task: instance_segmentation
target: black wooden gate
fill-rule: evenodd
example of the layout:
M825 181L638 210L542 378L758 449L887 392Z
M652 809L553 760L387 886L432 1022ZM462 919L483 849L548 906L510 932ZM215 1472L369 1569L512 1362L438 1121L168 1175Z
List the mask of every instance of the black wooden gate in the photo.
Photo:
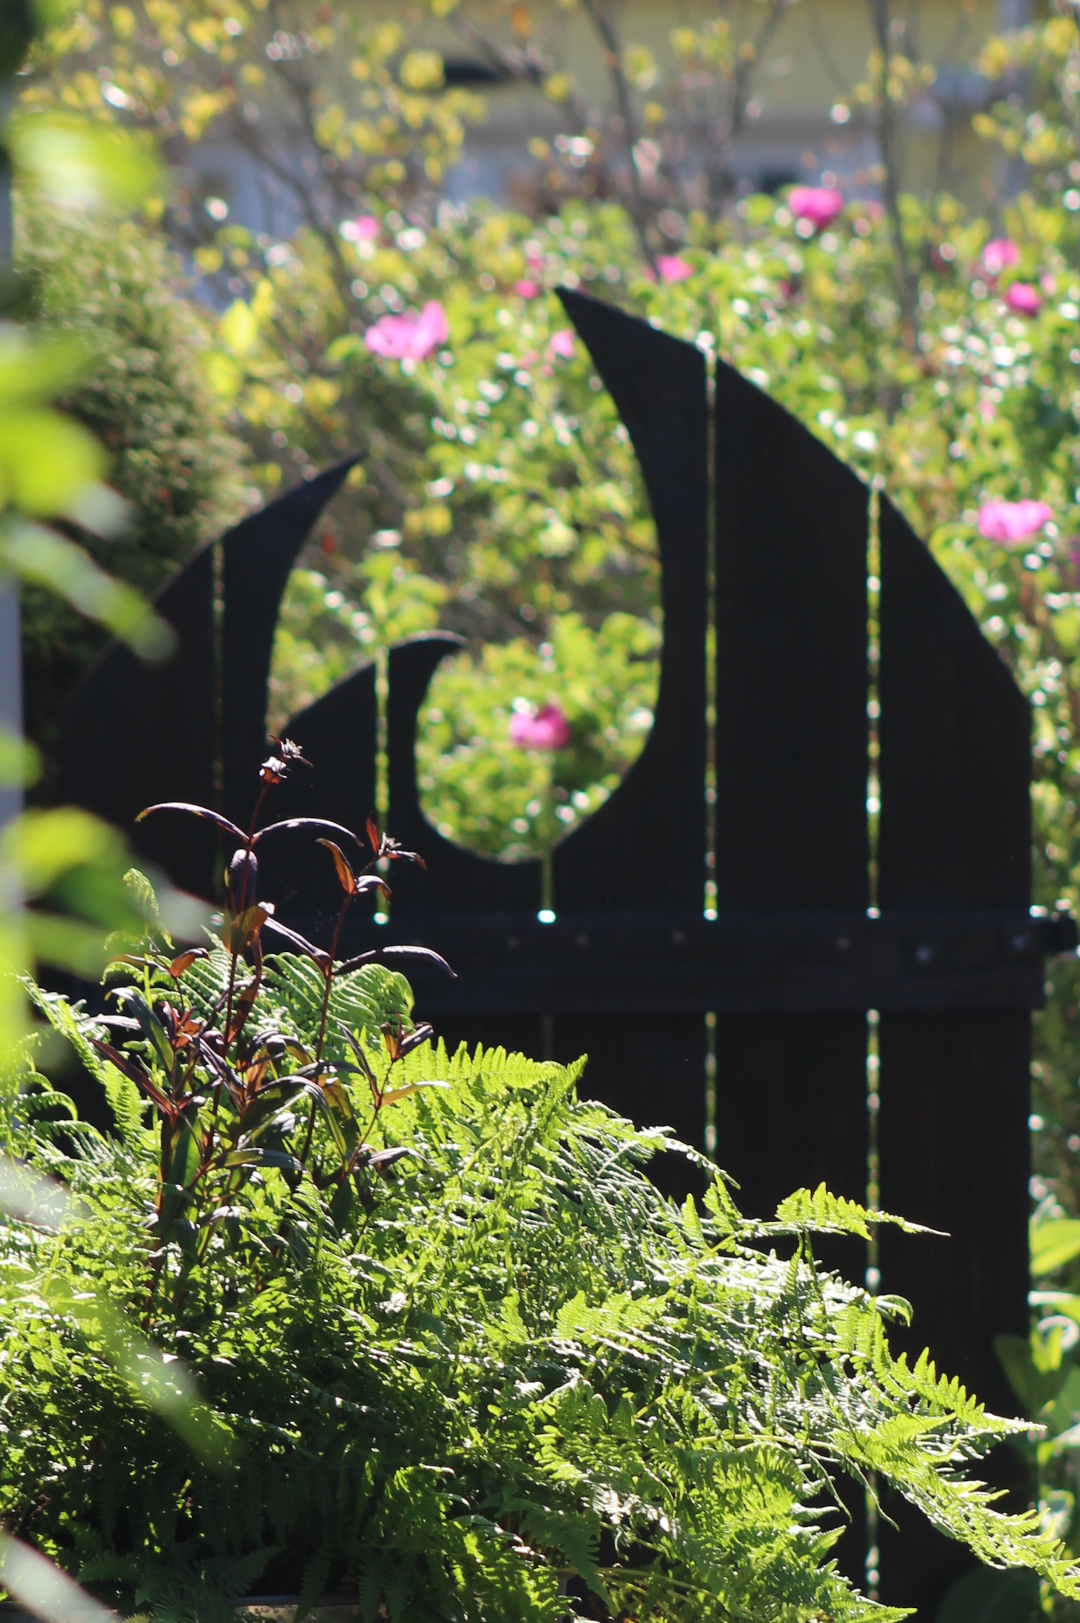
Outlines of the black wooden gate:
M455 982L416 975L419 1010L446 1034L570 1058L588 1051L587 1089L643 1123L664 1121L735 1174L746 1211L767 1216L786 1192L819 1182L858 1200L879 1180L881 1204L952 1236L884 1241L870 1268L915 1305L914 1339L1003 1413L1013 1406L991 1348L994 1334L1026 1332L1029 1012L1041 1002L1044 952L1070 945L1070 922L1030 916L1029 717L1023 696L931 556L884 496L877 511L868 489L802 426L732 369L640 321L574 292L561 297L631 435L653 508L663 569L664 650L653 732L618 792L554 852L554 920L542 922L540 864L503 865L454 847L425 821L418 802L413 750L417 715L433 672L457 639L427 636L391 649L386 713L390 832L426 855L428 872L397 870L386 940L422 942L445 953L459 973ZM164 669L148 670L114 646L68 702L64 734L66 794L128 829L144 804L174 798L201 800L246 823L264 743L267 681L279 598L306 533L347 472L343 466L288 494L223 538L200 552L159 595L158 608L178 629L180 652ZM276 814L318 813L359 829L376 801L377 690L369 663L288 724L316 771L284 787ZM888 1527L881 1530L881 1598L931 1611L963 1553L915 1527L900 1507L903 1558ZM137 844L184 888L211 896L218 857L207 827L161 820L139 827ZM339 906L328 864L281 850L274 900L310 934ZM861 1580L866 1555L858 1516L843 1565ZM854 1243L837 1259L850 1275L866 1265ZM356 951L379 927L356 919ZM218 737L217 761L197 746Z

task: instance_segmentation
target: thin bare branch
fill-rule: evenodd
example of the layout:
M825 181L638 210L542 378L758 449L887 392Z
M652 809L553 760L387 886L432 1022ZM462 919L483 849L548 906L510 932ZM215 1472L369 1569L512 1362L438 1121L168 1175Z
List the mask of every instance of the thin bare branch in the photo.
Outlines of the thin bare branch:
M904 244L900 209L896 117L889 93L889 62L892 51L890 0L868 0L879 55L878 114L878 139L884 177L883 188L892 241L895 284L905 330L911 344L917 340L917 317L915 287Z
M630 169L632 204L630 210L643 254L651 268L656 272L655 253L649 240L648 225L649 206L644 194L637 148L638 134L633 103L623 64L622 52L613 18L604 0L584 0L584 8L598 35L604 49L604 59L610 75L623 134L623 142Z

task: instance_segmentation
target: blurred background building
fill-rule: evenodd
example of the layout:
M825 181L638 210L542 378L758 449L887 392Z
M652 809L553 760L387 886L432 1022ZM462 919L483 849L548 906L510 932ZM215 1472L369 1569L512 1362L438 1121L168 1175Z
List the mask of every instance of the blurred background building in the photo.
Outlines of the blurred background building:
M712 7L697 0L629 0L604 12L597 6L543 0L526 9L490 1L442 20L428 15L408 25L411 48L439 53L447 87L476 92L484 99L484 117L467 129L460 160L447 172L441 190L454 202L483 197L533 213L551 204L551 172L577 170L586 193L600 133L619 124L618 94L598 17L614 19L620 49L638 65L632 86L639 102L656 85L682 84L682 106L664 108L662 125L643 121L633 148L642 186L679 179L689 205L709 205L700 192L711 169L725 172L714 184L737 195L778 189L794 182L837 184L848 194L874 195L880 185L880 146L873 119L858 98L876 42L876 0L753 0ZM915 190L949 189L972 202L1001 182L994 155L971 131L971 116L990 100L990 85L971 65L984 41L995 32L1021 25L1047 8L1036 0L912 0L890 11L890 44L914 62L932 65L933 75L909 94L899 122L906 183ZM304 159L287 130L289 109L279 133L262 125L261 142L273 146L279 174L235 140L222 122L185 159L193 191L253 230L288 237L302 215L288 177ZM704 81L698 98L692 74L679 73L678 31L710 29L726 26L737 67L729 106L711 103ZM359 0L374 22L386 12L375 0ZM566 79L566 99L552 100L551 83Z

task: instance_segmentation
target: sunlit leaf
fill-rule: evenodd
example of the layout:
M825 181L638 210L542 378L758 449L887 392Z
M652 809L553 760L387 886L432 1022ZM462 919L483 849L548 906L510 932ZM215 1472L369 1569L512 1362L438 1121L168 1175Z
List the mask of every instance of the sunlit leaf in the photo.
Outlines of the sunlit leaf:
M119 1616L89 1595L71 1578L36 1549L0 1530L0 1583L25 1610L47 1623L120 1623Z
M176 644L173 629L150 609L138 592L102 571L79 546L40 524L11 521L0 527L0 564L24 579L58 592L83 614L100 622L145 658L158 659L166 657Z
M1061 1218L1039 1223L1032 1223L1030 1231L1031 1271L1035 1276L1049 1273L1080 1256L1080 1220Z
M96 210L112 205L127 209L144 199L157 181L158 167L150 146L136 136L110 125L94 124L84 119L35 114L18 117L13 126L11 143L16 167L54 201L66 207Z

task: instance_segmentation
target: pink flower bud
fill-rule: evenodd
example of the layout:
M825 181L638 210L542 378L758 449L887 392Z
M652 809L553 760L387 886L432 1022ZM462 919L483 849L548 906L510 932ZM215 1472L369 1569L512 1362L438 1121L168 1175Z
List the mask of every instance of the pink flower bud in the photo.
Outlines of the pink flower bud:
M511 743L530 751L556 751L565 748L570 740L570 729L564 714L558 704L551 702L534 711L515 711L510 720L509 735Z
M658 255L656 260L657 268L661 282L673 284L682 282L692 276L694 268L679 256L669 255Z
M537 284L530 280L522 279L514 283L513 290L515 293L526 300L530 300L536 297L540 290Z
M380 232L380 223L374 216L366 215L342 223L339 228L340 235L346 240L354 242L365 241L370 241L376 238Z
M994 498L980 506L978 514L978 530L984 538L1007 545L1013 545L1023 541L1040 530L1053 516L1053 509L1044 502L1027 499L1015 503L998 498Z
M982 252L982 267L988 275L995 277L1005 269L1016 265L1021 257L1018 245L1010 239L994 239L987 243Z
M569 329L561 329L552 334L548 342L547 351L549 357L557 357L567 359L573 357L575 346L575 339L573 331Z
M1042 297L1033 285L1021 282L1014 282L1008 288L1005 294L1005 302L1008 308L1014 312L1032 316L1036 315L1041 307Z
M443 305L435 301L428 301L419 314L385 315L370 328L365 335L366 346L375 354L391 359L422 360L448 339L449 329Z
M840 214L844 206L842 193L834 187L813 187L795 186L788 195L787 204L795 218L809 220L818 230L826 227Z

